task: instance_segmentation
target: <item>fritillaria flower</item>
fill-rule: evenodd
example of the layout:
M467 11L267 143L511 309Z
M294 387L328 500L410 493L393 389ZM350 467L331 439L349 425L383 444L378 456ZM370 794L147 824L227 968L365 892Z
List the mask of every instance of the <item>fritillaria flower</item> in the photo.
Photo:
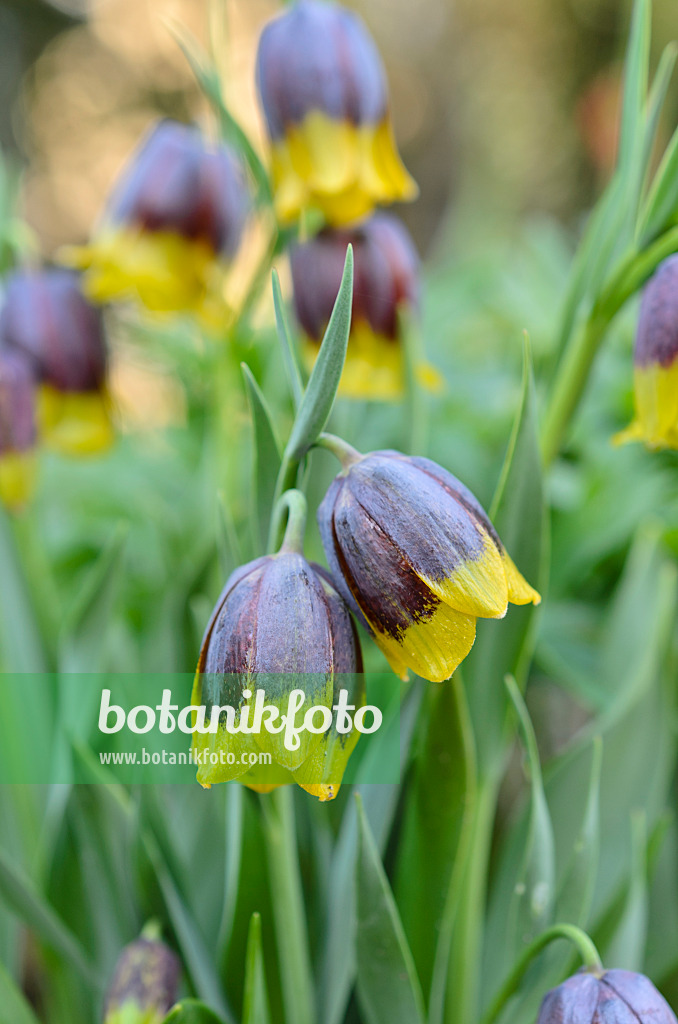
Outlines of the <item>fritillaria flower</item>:
M640 974L620 969L613 969L600 973L581 971L550 992L544 997L536 1024L626 1024L676 1024L676 1017L667 1003L648 978Z
M101 224L89 246L67 248L63 257L84 270L85 291L96 303L136 298L149 310L157 312L190 311L215 322L223 312L221 293L226 268L238 250L250 204L243 171L235 154L224 144L210 146L196 127L165 119L154 126L131 159L113 192Z
M540 595L525 581L503 546L487 516L473 494L451 474L427 458L408 457L395 451L378 451L362 456L345 448L341 456L345 469L333 480L317 514L326 557L340 594L378 644L396 673L406 679L408 667L430 681L446 680L469 653L476 637L476 618L503 618L509 604L539 603Z
M27 357L3 347L0 351L0 501L10 509L20 509L27 501L30 495L34 474L34 453L37 437L35 418L36 385L32 366Z
M79 274L60 268L49 268L36 271L15 271L6 278L4 300L0 314L0 343L5 349L19 353L31 362L34 374L39 383L37 420L39 441L65 454L88 454L102 451L110 445L112 437L106 382L107 356L101 313L82 295Z
M673 255L664 261L646 286L642 300L634 353L634 377L635 417L631 424L615 438L616 443L640 440L652 448L665 448L678 449L678 255Z
M348 703L356 708L364 704L364 686L359 642L350 614L325 571L305 560L289 531L279 553L263 557L238 568L226 583L207 628L202 645L192 699L193 706L205 706L208 722L214 705L234 707L240 718L244 706L255 707L257 690L264 691L266 705L274 705L285 715L292 690L303 690L304 702L295 716L299 724L311 707L334 708L341 689L346 690ZM302 732L297 749L287 749L282 733L273 734L263 728L256 733L227 732L225 726L214 733L193 733L193 753L203 757L225 751L233 756L233 764L200 763L197 778L204 787L236 778L262 793L286 783L295 782L322 801L336 797L349 757L358 739L358 731L338 732L335 723L324 733ZM248 768L248 755L271 754L272 763Z
M258 87L272 145L272 172L277 212L282 222L294 222L306 208L318 208L330 224L345 225L366 216L378 205L415 198L418 189L398 157L390 121L386 77L378 51L359 16L339 5L318 0L301 0L265 26L260 40L257 62Z
M104 1024L161 1024L175 1002L180 973L180 964L175 954L162 943L142 937L124 948L117 962L113 979L107 995L104 1014Z
M345 367L340 384L340 394L350 398L382 400L397 400L404 394L406 362L402 332L405 317L416 317L420 290L420 267L418 255L407 231L397 218L380 212L353 229L325 229L312 239L292 248L291 263L296 315L304 333L304 358L310 370L315 360L333 309L343 270L347 246L352 243L354 255L354 284L351 329ZM422 383L431 386L435 372L422 361L416 368Z

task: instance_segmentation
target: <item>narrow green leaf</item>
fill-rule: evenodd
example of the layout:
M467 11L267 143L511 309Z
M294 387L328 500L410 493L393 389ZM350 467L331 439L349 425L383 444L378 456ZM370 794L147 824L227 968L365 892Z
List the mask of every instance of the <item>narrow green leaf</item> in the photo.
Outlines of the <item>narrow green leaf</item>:
M33 885L10 860L6 853L0 848L0 896L7 906L23 921L26 926L35 931L42 941L67 961L90 986L98 987L100 981L82 946L61 920L43 896L37 892Z
M270 519L274 501L274 493L281 462L280 451L267 401L247 365L244 362L241 366L248 396L254 429L254 497L255 519L258 524L258 539L262 551L266 550Z
M353 283L353 249L349 244L341 283L330 320L315 364L293 425L286 453L288 460L299 460L316 441L328 421L343 371L351 323Z
M356 939L358 996L366 1024L423 1024L425 1017L423 999L413 960L398 913L397 908L358 794L360 839L356 886L357 898L357 935Z
M261 932L261 919L259 913L254 913L251 918L247 946L247 950L242 1024L269 1024L270 1020L266 990L264 971Z
M423 989L429 991L438 956L447 964L450 952L440 950L440 944L449 945L458 892L450 890L460 883L460 862L463 858L462 841L476 784L475 746L461 674L457 672L451 680L436 687L429 687L425 694L424 716L418 726L419 742L414 760L413 775L407 793L394 887L398 907Z
M230 1022L232 1018L229 1013L216 972L213 958L196 923L189 908L186 904L166 864L154 835L145 829L142 835L143 844L158 881L169 916L177 936L185 964L190 972L196 989L201 998L214 1007Z
M653 180L640 220L639 243L643 248L651 242L667 228L673 225L678 218L678 128L676 128Z
M228 576L238 566L246 562L229 503L226 496L223 492L219 492L217 510L218 519L217 524L217 543L220 565L223 575Z
M518 717L528 760L531 789L531 805L527 839L521 867L513 889L513 900L510 908L506 946L511 955L532 941L552 923L555 897L555 852L553 831L544 789L536 739L528 711L514 679L508 675L506 682L507 689Z
M264 817L268 864L273 900L274 920L286 1017L297 1024L314 1024L314 998L305 909L301 880L292 791L282 786L262 803Z
M189 31L181 24L170 19L166 19L167 26L185 57L198 84L212 106L218 118L223 137L234 144L235 148L244 155L248 168L256 185L259 203L270 204L272 197L269 176L247 134L232 115L224 101L220 80L217 70Z
M126 534L125 527L119 526L90 571L81 589L75 606L68 617L60 644L59 669L64 674L82 672L93 673L105 670L107 653L106 639L111 635L110 627L113 607L122 575L122 566Z
M592 745L591 770L587 801L582 826L558 892L556 918L560 921L565 921L583 928L587 927L592 903L598 869L600 840L600 790L603 746L601 737L596 737Z
M298 410L303 394L302 379L294 344L291 337L286 316L279 278L275 268L272 272L272 286L277 332L282 351L284 364L295 407Z
M43 648L37 616L32 604L29 590L17 549L11 523L4 509L0 503L0 585L0 666L7 672L47 672L47 657Z
M225 786L225 837L224 880L224 897L217 944L222 957L225 955L230 939L237 901L242 859L243 839L243 808L244 790L240 785Z
M634 812L631 818L632 854L630 881L627 896L621 917L611 941L604 951L605 961L619 968L637 972L643 968L648 916L647 857L647 829L645 815L641 812Z
M29 1004L0 961L0 1005L2 1009L0 1015L4 1021L13 1024L40 1024Z
M353 940L356 928L355 915L356 867L359 843L359 825L356 802L351 800L345 810L329 869L329 876L332 880L325 915L326 936L323 953L320 983L318 989L322 1020L328 1024L339 1024L343 1021L356 970L355 944ZM361 796L365 813L379 851L385 848L398 805L399 787L395 785L374 785L368 783L355 787ZM383 730L394 729L400 739L402 771L406 766L418 716L422 688L412 688L403 703L401 712L384 723ZM376 776L379 745L373 744L360 768L360 778L368 780Z
M535 393L529 343L525 338L521 400L496 495L491 508L491 518L509 554L525 578L543 594L546 578L547 521L544 500ZM478 752L479 773L501 771L506 750L504 734L508 705L503 679L510 672L523 686L534 642L535 609L532 605L519 608L511 605L503 621L478 620L477 641L463 666Z
M651 13L649 0L635 0L625 63L624 82L619 148L619 166L623 172L632 165L642 143L642 133L647 97L649 66L651 26Z
M204 1003L198 1000L186 999L177 1004L164 1019L163 1024L223 1024L223 1019L216 1014Z

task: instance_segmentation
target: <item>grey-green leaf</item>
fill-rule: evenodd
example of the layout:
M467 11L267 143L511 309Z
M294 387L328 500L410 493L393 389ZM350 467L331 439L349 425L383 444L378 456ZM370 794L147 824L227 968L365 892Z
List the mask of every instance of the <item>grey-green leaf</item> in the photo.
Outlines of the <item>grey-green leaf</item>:
M361 803L359 803L360 841L356 886L357 896L357 984L358 996L366 1024L423 1024L425 1018L423 999L413 960L398 913L396 905Z
M244 990L242 1024L270 1024L270 1019L265 982L261 932L261 919L259 913L254 913L251 918L248 936Z
M29 1004L2 964L0 962L0 1004L2 1008L2 1019L13 1024L39 1024L38 1020Z
M351 323L353 284L353 249L349 244L340 286L331 317L315 364L293 425L286 453L289 460L299 460L317 440L330 416L343 371Z

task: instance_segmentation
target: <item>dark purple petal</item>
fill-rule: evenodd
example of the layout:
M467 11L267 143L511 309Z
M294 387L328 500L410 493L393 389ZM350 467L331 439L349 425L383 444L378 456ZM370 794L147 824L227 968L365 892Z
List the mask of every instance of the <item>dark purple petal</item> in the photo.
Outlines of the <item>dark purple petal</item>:
M599 981L593 974L581 972L546 994L542 1002L536 1024L593 1024L599 997Z
M8 452L24 452L34 447L36 440L35 405L36 393L34 373L32 363L19 352L0 348L0 456Z
M678 355L678 253L663 261L644 289L636 338L634 359L637 366L656 364L666 368L672 364Z
M133 1003L141 1012L154 1010L161 1016L167 1013L175 1003L181 967L177 956L162 943L141 938L125 947L117 963L113 980L106 1000L105 1021L125 1004Z
M300 123L311 110L319 110L334 119L358 124L375 124L386 115L387 95L384 69L377 49L359 16L335 4L309 0L301 0L265 26L261 36L257 58L257 82L270 136L277 140L283 136L288 125Z
M249 200L243 171L234 153L222 143L215 149L209 149L197 128L167 120L154 127L131 159L112 196L107 213L110 222L134 225L150 232L171 231L191 240L203 240L216 252L232 256L238 247L249 208Z
M610 987L632 1010L636 1017L645 1024L676 1024L676 1017L666 1001L648 978L641 974L619 969L614 969L606 972L602 980L605 985Z
M340 283L348 244L352 244L354 249L353 323L366 322L376 334L396 339L398 334L398 313L401 307L416 308L419 302L420 280L420 264L414 245L404 226L389 214L378 214L359 227L351 230L326 229L308 242L295 246L290 254L297 319L308 336L320 342L329 321Z
M38 271L15 271L6 278L4 301L0 317L0 344L19 350L33 360L40 379L60 390L75 392L97 390L103 382L106 371L106 350L101 312L87 301L81 292L79 275L66 269L49 268Z

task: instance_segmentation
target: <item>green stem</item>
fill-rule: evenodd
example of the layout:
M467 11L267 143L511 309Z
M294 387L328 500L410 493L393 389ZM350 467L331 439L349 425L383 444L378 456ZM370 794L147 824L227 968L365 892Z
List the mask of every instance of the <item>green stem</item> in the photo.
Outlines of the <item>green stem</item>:
M281 969L281 979L285 1017L288 1024L316 1024L311 965L305 919L305 908L299 868L292 789L280 786L273 794L262 798L265 840L267 847L269 875L273 901L274 922Z
M482 1019L480 1024L494 1024L508 1000L515 994L525 973L533 960L548 944L558 939L566 939L576 946L586 970L600 975L603 971L601 959L593 942L583 930L572 924L559 923L546 930L531 943L524 951L486 1013Z
M596 356L611 322L627 301L646 282L662 260L678 250L678 227L667 232L641 253L632 253L619 263L608 286L604 290L589 316L570 340L557 371L542 434L542 451L545 467L549 466L558 454L565 433L582 397Z
M292 459L285 451L276 483L273 500L273 512L270 525L267 549L270 553L278 551L282 542L284 531L283 524L284 520L283 515L285 507L280 505L283 495L288 491L295 488L300 462L296 459Z
M461 896L454 923L454 937L450 960L444 1019L447 1024L476 1024L483 942L483 929L487 876L498 788L493 779L485 779L480 782L475 795L475 805L468 851L461 886Z
M318 438L316 445L325 448L333 453L340 462L344 470L348 469L349 467L363 458L363 455L342 439L333 434L323 433Z
M283 494L276 509L276 515L282 516L285 508L288 512L287 523L280 551L303 553L303 548L307 514L307 502L305 496L300 490L290 489Z

